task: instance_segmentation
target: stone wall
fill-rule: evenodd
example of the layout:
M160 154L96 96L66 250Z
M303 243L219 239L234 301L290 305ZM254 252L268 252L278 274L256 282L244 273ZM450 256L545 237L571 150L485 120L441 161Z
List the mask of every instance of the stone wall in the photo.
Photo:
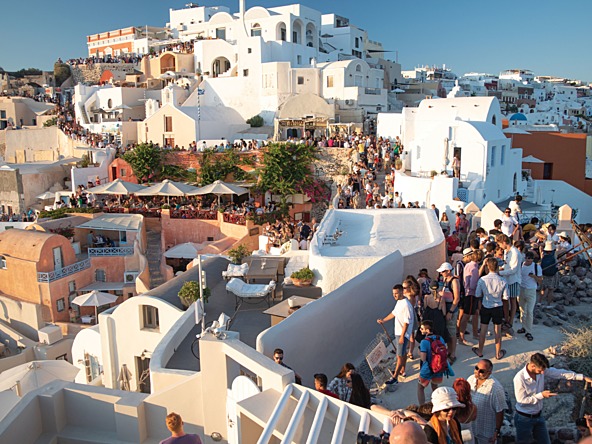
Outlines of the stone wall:
M75 84L81 83L92 84L98 84L103 73L108 70L114 73L118 72L124 74L133 73L137 66L133 64L99 63L100 64L80 65L70 67L73 79Z

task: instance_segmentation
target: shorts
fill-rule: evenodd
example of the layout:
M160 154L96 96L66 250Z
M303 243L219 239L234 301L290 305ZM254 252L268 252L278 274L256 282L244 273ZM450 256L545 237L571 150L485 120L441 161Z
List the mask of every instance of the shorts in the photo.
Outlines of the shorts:
M486 325L492 320L494 325L501 325L504 319L504 315L503 306L492 308L488 308L482 307L480 311L481 324Z
M477 296L465 296L463 300L463 305L462 305L464 313L464 314L469 315L474 315L478 311L481 298L475 297Z
M409 344L409 339L405 338L403 345L399 344L400 336L395 336L395 344L397 348L396 353L397 357L406 357Z
M446 320L446 327L451 337L455 337L456 336L456 332L458 316L458 307L455 313L452 313L451 312L452 316L450 320Z
M554 290L558 287L559 279L559 273L557 273L553 276L543 276L543 279L541 285L541 290L550 289L550 290Z
M437 385L441 384L443 381L443 376L435 376L430 379L425 379L420 376L419 376L418 380L418 384L425 388L426 387L431 383Z
M508 287L508 294L509 298L515 298L519 296L520 294L520 283L516 282L518 283L509 284Z

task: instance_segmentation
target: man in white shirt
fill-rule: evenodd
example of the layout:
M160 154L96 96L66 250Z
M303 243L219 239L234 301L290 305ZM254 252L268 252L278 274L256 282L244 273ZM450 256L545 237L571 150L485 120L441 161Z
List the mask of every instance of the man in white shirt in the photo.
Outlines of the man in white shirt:
M522 324L522 328L517 331L520 334L525 334L526 340L533 341L532 333L534 312L537 296L537 286L542 280L542 270L540 265L534 262L534 253L528 250L525 255L525 260L521 268L521 277L519 302L520 310L520 320Z
M592 383L592 378L567 370L562 369L550 368L548 359L542 353L536 353L531 356L530 361L524 368L517 373L513 380L516 402L514 420L516 431L516 444L529 444L533 439L538 444L551 444L546 424L545 418L541 416L543 405L543 399L558 395L556 393L544 389L546 377L557 379L576 380Z
M502 224L501 229L502 233L512 238L517 230L519 225L518 221L515 217L511 215L512 210L509 208L505 208L504 214L501 218Z

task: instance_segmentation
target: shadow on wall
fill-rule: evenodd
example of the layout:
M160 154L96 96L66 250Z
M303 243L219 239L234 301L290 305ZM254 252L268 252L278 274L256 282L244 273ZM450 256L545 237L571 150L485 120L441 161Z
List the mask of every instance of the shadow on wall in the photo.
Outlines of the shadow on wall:
M396 251L382 259L359 275L325 296L305 306L278 324L262 332L257 339L257 350L271 358L275 347L284 349L286 363L302 376L304 385L313 386L313 374L321 372L331 376L337 374L344 362L358 362L365 348L382 330L376 322L377 318L384 316L393 309L392 286L403 280L404 260L400 252Z

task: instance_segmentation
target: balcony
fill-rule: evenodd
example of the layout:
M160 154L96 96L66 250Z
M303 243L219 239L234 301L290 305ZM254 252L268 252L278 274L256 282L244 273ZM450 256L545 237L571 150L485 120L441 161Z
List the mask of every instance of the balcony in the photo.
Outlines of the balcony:
M365 94L368 95L381 95L382 91L382 89L380 88L370 88L366 87L365 90Z
M60 269L54 271L46 272L37 272L37 281L43 283L49 283L57 280L71 275L83 270L90 268L91 263L89 258L75 263Z
M96 257L119 256L130 256L134 254L134 248L130 246L131 247L110 247L92 248L88 248L88 253L89 257Z

